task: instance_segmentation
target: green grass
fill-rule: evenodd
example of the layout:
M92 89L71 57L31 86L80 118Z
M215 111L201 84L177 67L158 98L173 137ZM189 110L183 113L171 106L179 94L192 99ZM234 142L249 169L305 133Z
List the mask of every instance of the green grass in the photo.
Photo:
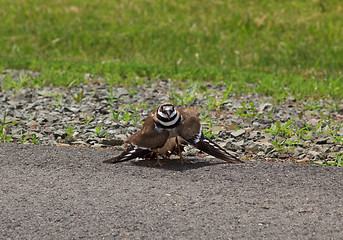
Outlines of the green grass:
M325 159L323 159L323 163L317 163L319 162L310 163L314 165L315 165L331 167L343 167L343 154L341 153L339 154L335 154L335 159L332 161L328 161Z
M156 1L70 0L50 1L34 0L0 0L0 17L2 21L0 31L0 68L23 68L40 71L44 74L40 78L26 79L17 85L8 82L2 83L1 88L39 86L51 84L68 86L84 82L84 73L104 76L112 84L126 84L130 86L143 83L147 79L156 79L171 78L176 80L201 81L207 80L216 83L232 84L232 92L248 92L255 91L266 95L306 97L328 97L343 98L342 74L343 64L343 3L337 0L329 1L318 0L294 1L179 1ZM246 86L246 83L254 83L253 87Z

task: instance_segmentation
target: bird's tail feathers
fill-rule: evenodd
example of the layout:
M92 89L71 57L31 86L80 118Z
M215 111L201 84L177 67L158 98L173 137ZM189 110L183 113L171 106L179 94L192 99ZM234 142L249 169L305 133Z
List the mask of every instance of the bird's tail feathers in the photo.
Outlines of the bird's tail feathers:
M202 135L202 139L195 144L194 146L198 149L210 155L228 162L235 163L242 163L244 162L240 160L231 154L226 151L218 145L209 139L203 136Z

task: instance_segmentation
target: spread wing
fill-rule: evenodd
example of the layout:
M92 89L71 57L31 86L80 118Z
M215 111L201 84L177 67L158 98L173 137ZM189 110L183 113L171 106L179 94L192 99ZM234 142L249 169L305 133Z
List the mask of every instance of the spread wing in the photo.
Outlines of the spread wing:
M116 163L121 162L128 161L132 159L139 158L143 158L143 159L152 157L153 153L151 150L147 149L141 149L132 145L131 144L128 148L119 155L110 159L105 160L102 162L107 163Z
M141 148L154 149L163 147L167 140L169 136L169 132L167 130L160 128L157 127L153 119L154 113L155 115L156 110L154 110L147 118L141 130L134 134L130 136L126 139L126 142Z
M207 138L201 132L201 136L199 141L193 141L193 145L198 149L210 155L228 162L235 163L242 163L244 162L240 160L226 151L218 145L211 140Z
M187 141L190 144L202 151L217 158L230 162L235 163L241 163L244 162L240 160L226 151L218 145L211 140L205 137L202 131L200 120L198 116L197 112L189 112L181 111L184 117L184 120L181 125L179 133L181 137Z
M181 124L178 128L178 133L181 137L187 141L190 139L194 138L199 135L199 134L201 131L201 126L200 119L197 112L188 112L181 110L183 109L178 109L178 110L183 118L183 120Z

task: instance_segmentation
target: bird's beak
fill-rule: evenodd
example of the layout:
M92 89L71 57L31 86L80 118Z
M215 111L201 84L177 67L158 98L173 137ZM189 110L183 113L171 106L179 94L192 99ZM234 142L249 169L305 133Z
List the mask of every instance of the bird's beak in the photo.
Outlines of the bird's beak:
M169 111L167 112L168 120L170 120L171 111Z

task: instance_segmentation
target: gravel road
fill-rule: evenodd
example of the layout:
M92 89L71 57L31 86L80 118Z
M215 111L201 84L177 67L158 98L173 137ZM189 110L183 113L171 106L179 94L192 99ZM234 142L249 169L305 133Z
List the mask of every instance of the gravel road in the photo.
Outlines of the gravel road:
M100 162L118 153L113 151L82 148L9 144L0 143L0 239L172 239L341 239L343 235L342 223L343 219L343 171L339 168L287 163L261 162L249 162L237 165L224 163L210 158L194 159L192 164L180 165L170 160L164 167L154 167L148 162L130 162L108 165Z

